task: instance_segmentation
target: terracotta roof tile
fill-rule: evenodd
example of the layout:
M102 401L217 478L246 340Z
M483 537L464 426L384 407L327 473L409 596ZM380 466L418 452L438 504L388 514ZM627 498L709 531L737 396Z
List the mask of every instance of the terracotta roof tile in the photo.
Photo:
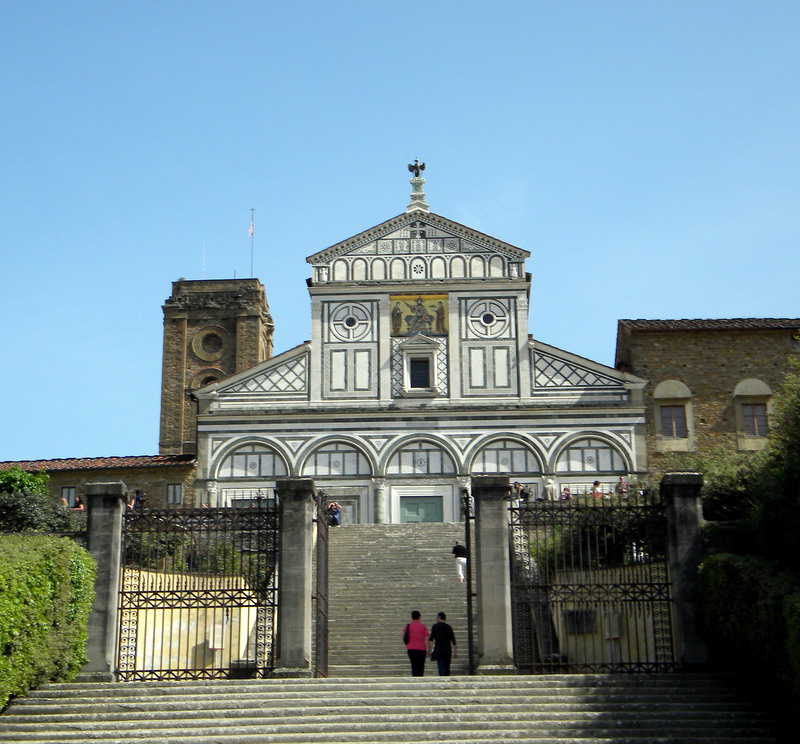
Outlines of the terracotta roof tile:
M0 462L0 471L15 466L27 471L46 471L101 470L147 467L166 467L182 465L193 465L196 459L194 455L143 455L137 456L95 457Z
M618 324L633 330L642 331L674 331L701 330L731 330L800 329L800 318L734 318L732 319L674 319L656 320L634 319L619 319Z

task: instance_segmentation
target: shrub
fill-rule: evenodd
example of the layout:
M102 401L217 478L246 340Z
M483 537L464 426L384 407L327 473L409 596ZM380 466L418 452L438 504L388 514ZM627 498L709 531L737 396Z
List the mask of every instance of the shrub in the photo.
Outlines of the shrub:
M753 508L749 519L755 542L755 551L759 554L779 562L789 569L800 573L800 556L794 544L800 531L800 497L798 487L800 480L800 353L791 360L791 370L785 380L782 392L776 396L774 403L774 413L771 418L768 445L758 456L750 477L750 489L753 496Z
M713 655L721 665L735 671L759 674L763 680L774 680L776 688L797 699L800 694L800 589L797 576L774 562L755 556L719 554L708 557L701 566L699 580L702 599L702 613L708 642Z
M728 445L719 445L700 452L670 453L664 458L665 471L703 472L703 483L701 494L704 519L712 520L735 520L744 518L752 511L753 498L749 484L753 458L751 453L732 451Z
M13 695L25 695L30 689L47 682L71 680L84 665L88 617L94 595L95 564L88 552L67 538L23 535L0 535L0 708Z

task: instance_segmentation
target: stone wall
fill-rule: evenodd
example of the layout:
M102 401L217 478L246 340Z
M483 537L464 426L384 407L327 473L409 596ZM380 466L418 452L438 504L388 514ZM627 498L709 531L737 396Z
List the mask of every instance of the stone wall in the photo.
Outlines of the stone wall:
M716 328L694 329L677 327L682 321L663 321L677 326L660 330L620 329L617 351L617 366L649 381L645 391L648 474L651 483L661 478L667 454L658 451L656 439L657 413L653 393L657 385L664 380L679 380L691 390L691 406L694 425L694 450L702 451L719 444L737 450L736 410L734 392L738 383L747 378L759 379L768 385L774 393L779 391L789 367L789 357L798 347L797 328Z
M49 472L49 485L51 496L56 500L61 498L61 487L76 487L76 492L86 504L86 484L111 479L125 483L131 495L138 489L148 495L148 506L153 507L162 507L167 505L167 484L181 484L183 488L183 506L196 506L194 485L195 473L194 464L185 464L178 466L171 466L119 468L104 470L92 469Z

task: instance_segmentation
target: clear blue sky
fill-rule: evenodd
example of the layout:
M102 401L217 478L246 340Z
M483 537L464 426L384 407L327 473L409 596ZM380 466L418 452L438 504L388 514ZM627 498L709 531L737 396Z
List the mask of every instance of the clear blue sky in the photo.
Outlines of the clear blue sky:
M800 226L800 7L799 1L575 1L285 2L56 2L0 0L0 245L6 376L0 428L0 460L157 453L163 304L175 279L250 277L249 209L256 208L255 274L265 285L276 327L276 353L311 337L306 256L405 211L410 190L406 165L416 157L427 163L425 191L431 210L533 252L527 266L533 277L530 331L538 339L606 364L613 364L617 318L800 317L798 294Z

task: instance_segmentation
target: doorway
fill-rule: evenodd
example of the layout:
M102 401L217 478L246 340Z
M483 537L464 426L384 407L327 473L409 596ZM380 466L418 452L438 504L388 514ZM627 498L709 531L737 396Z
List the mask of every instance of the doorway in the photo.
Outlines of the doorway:
M443 522L443 505L441 496L402 496L400 499L400 523Z

